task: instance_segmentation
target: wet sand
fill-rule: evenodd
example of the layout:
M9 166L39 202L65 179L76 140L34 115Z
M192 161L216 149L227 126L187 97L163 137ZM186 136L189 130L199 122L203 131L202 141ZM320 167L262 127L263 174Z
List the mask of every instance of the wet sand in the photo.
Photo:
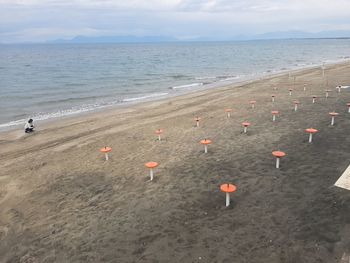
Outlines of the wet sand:
M323 262L344 262L350 250L350 191L333 186L349 164L350 144L350 115L345 104L350 101L350 89L344 89L337 94L335 86L350 84L350 63L330 66L324 79L320 69L309 69L295 73L276 76L249 83L224 87L160 101L144 103L121 109L115 109L65 120L57 124L47 124L34 134L27 136L18 131L0 134L0 262L222 262L232 263ZM231 207L225 208L225 194L219 191L220 184L229 182L235 184L238 190L231 195ZM144 162L157 161L160 165L156 168L154 181L150 182ZM281 168L277 169L271 152L278 149L288 154L281 161ZM99 150L103 145L114 148L107 163ZM310 127L320 130L309 144L305 129ZM199 141L205 138L213 140L206 155ZM331 118L328 113L334 110L339 113L334 126L330 125ZM164 129L163 140L158 141L154 131L159 128ZM252 122L247 133L243 134L242 121ZM271 110L281 111L276 122L272 122ZM200 128L195 127L195 116L201 116ZM294 113L294 99L300 100L299 109ZM232 108L231 118L226 117L225 108ZM249 103L250 99L258 101L254 110ZM324 89L333 90L326 100ZM312 105L312 95L318 95L316 103ZM276 94L275 104L271 100L271 94ZM291 86L294 90L291 97L288 90ZM272 84L279 88L274 92ZM303 83L308 83L304 92Z

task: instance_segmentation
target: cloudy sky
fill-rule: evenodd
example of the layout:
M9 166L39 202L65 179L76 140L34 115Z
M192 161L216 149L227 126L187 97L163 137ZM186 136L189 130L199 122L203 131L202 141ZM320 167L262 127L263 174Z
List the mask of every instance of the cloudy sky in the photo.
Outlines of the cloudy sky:
M93 36L116 36L121 35L152 36L159 35L176 37L182 39L189 39L198 37L225 38L238 35L249 35L275 31L299 30L311 32L330 30L350 30L350 0L0 0L0 42L44 41L61 38L68 39L78 35Z

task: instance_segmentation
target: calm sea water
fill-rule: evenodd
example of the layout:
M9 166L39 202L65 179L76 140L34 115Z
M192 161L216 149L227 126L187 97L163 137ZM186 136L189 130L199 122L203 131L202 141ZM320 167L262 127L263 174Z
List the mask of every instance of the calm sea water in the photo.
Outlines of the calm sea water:
M280 40L229 42L134 44L101 44L15 45L0 45L0 129L21 125L30 117L36 120L42 120L89 111L113 105L117 105L175 95L195 89L202 89L215 85L227 83L264 74L347 59L350 55L350 40Z

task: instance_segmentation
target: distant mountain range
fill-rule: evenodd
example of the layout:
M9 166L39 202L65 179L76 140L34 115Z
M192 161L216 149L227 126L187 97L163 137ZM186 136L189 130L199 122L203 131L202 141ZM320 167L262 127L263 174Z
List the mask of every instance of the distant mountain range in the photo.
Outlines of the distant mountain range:
M77 36L72 39L68 40L58 39L59 40L50 41L50 43L130 43L151 42L171 42L178 41L178 39L172 37L162 36L146 36L142 37L134 36L105 36L95 37L81 36Z
M143 37L135 36L101 36L97 37L81 36L77 36L69 40L59 39L53 41L49 41L46 43L139 43L160 42L199 41L220 41L255 40L280 39L287 39L330 38L350 38L350 31L323 31L315 33L311 33L302 31L286 31L270 32L262 34L252 35L240 35L232 37L223 37L219 38L207 37L202 37L186 39L184 40L179 38L167 36L141 36Z
M350 38L350 31L323 31L315 33L311 33L302 31L298 31L294 30L296 31L288 31L270 32L254 36L254 39L291 39L310 38Z

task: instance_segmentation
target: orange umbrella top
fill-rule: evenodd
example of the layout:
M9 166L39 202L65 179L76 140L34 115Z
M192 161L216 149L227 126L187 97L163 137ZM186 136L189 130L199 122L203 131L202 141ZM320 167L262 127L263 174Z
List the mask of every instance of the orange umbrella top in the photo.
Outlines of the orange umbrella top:
M309 133L316 133L319 131L317 129L311 128L307 128L305 131Z
M279 114L279 111L273 111L271 112L274 116L275 115Z
M243 122L242 125L246 127L250 126L251 124L248 122Z
M224 112L232 112L232 109L228 108L224 110L226 111Z
M236 186L232 184L226 183L227 184L222 184L220 187L221 191L227 193L235 192L237 188Z
M112 148L110 147L104 147L100 149L100 152L104 153L108 153L108 152L112 151Z
M296 100L294 100L293 103L296 104L300 104L300 102Z
M332 112L328 113L332 116L336 116L340 114L339 113L335 112Z
M154 168L158 166L158 163L156 162L149 162L145 163L145 166L148 168Z
M287 154L281 151L273 151L272 154L276 157L281 158L279 157L283 157Z
M205 140L201 140L200 143L204 145L207 145L212 143L212 141L208 139L203 139Z
M251 99L250 104L255 104L256 102L256 100L252 100Z
M163 130L161 129L156 130L155 132L157 135L162 134Z

